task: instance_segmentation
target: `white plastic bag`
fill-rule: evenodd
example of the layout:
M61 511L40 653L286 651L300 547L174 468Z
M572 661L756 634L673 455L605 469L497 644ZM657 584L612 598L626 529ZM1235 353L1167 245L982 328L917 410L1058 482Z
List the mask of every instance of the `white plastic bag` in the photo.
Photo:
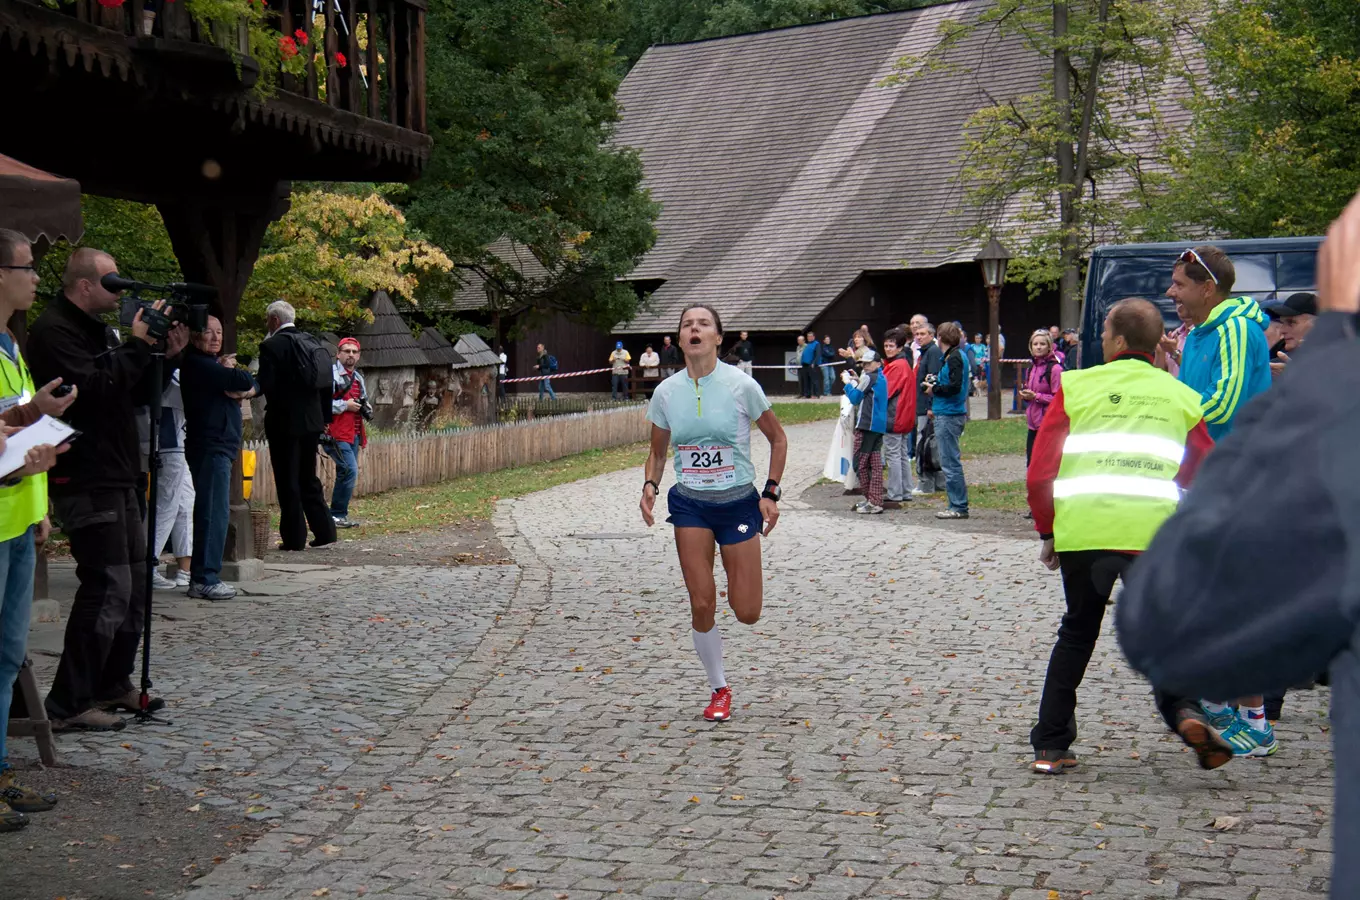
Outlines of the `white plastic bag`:
M858 486L858 479L853 467L853 450L854 438L853 423L855 406L843 395L841 401L841 413L832 438L824 468L823 477L836 481L843 481L846 490L855 490Z

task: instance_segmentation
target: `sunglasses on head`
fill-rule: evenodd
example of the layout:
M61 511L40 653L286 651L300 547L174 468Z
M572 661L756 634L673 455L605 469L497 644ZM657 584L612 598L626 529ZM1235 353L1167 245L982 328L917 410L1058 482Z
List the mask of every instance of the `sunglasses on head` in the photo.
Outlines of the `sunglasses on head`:
M1180 256L1177 261L1178 264L1184 264L1193 262L1203 268L1215 285L1219 284L1218 278L1213 271L1203 260L1193 248L1187 248Z

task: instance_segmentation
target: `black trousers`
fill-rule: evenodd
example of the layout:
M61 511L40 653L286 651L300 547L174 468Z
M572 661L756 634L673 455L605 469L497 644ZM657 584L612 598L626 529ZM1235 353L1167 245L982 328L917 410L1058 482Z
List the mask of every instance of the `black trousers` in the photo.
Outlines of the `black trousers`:
M1059 627L1056 643L1051 654L1040 704L1038 721L1031 731L1031 743L1035 750L1067 750L1076 739L1076 692L1082 681L1099 636L1107 604L1116 580L1122 575L1134 558L1132 554L1109 551L1072 551L1059 554L1067 610Z
M815 364L803 364L800 368L800 382L801 392L804 397L816 397L821 395L821 368Z
M323 486L315 470L320 434L301 435L271 434L267 433L271 464L280 511L280 533L282 549L292 551L303 550L309 525L315 539L313 544L317 546L336 542L336 528L324 495Z
M52 498L54 510L69 541L77 566L78 586L65 631L63 653L45 705L51 718L69 718L85 712L98 702L119 698L133 689L132 679L148 600L146 574L146 530L139 513L138 493L131 488Z
M1037 436L1037 430L1031 429L1027 431L1026 452L1026 468L1029 467L1032 457L1033 449Z

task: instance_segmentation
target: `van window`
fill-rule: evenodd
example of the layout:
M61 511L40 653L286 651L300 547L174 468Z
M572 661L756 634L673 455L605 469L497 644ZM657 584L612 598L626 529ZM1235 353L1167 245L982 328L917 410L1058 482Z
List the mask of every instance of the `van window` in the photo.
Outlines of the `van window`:
M1170 285L1171 263L1163 267L1149 261L1146 257L1113 257L1102 260L1094 293L1101 298L1112 298L1107 302L1128 297L1142 297L1151 299L1163 294Z
M1316 251L1277 253L1277 274L1278 292L1285 296L1293 292L1302 290L1313 291L1316 286Z
M1262 295L1272 292L1276 289L1274 267L1276 254L1244 254L1230 257L1234 265L1236 277L1232 291L1233 296L1245 294Z

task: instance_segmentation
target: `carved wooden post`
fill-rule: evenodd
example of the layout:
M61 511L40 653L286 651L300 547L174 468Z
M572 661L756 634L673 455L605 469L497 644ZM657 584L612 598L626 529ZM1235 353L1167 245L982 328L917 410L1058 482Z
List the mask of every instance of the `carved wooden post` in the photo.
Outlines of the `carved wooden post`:
M186 280L209 284L217 288L223 331L223 352L234 353L237 343L237 320L240 302L256 262L267 226L288 210L290 186L286 181L265 183L224 185L210 196L191 196L157 203ZM239 562L255 556L250 510L243 496L240 458L233 466L226 560Z

